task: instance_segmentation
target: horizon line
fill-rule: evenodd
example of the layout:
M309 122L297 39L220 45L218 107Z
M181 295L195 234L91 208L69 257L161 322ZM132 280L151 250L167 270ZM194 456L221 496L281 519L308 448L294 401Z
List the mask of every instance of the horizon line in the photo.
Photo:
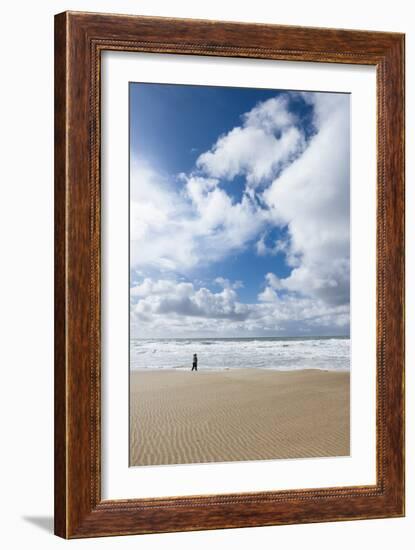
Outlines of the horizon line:
M170 339L175 340L184 339L188 340L193 339L247 339L270 338L287 338L285 339L292 338L350 338L350 334L334 334L332 335L310 335L270 336L192 336L188 337L184 336L178 337L171 336L137 337L132 337L129 339L140 340L146 340L151 339L155 340L160 339Z

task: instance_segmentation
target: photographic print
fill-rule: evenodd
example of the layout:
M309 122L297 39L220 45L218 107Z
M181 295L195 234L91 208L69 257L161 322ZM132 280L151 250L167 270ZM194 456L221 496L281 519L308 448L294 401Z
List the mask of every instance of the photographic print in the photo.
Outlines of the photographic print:
M73 12L55 15L54 340L54 532L66 539L398 517L405 515L404 391L404 286L404 174L405 38L404 34L342 29Z
M130 160L130 466L141 466L347 456L350 452L350 94L337 93L131 82L129 90Z

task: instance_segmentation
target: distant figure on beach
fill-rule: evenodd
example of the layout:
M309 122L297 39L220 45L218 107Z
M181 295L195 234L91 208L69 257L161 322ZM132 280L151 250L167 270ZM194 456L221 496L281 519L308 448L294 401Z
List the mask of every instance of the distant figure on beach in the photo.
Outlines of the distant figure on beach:
M197 355L198 354L194 353L193 358L193 362L191 371L195 370L196 372L197 370L197 366L198 360Z

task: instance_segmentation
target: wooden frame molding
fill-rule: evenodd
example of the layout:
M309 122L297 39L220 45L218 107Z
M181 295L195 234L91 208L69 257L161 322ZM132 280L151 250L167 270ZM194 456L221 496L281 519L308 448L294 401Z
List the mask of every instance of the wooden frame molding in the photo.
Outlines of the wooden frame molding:
M65 538L150 533L402 516L404 512L404 34L370 32L87 13L66 12L55 16L55 534ZM377 71L377 445L377 485L322 489L108 501L101 501L100 452L101 369L100 355L100 64L102 50L115 50L373 65Z

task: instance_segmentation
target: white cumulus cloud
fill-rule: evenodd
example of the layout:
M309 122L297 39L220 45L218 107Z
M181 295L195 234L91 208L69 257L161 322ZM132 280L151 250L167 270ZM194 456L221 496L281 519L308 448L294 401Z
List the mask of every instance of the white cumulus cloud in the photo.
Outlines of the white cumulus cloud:
M221 334L225 336L258 336L279 333L288 335L299 332L312 333L316 331L322 333L329 327L343 328L348 322L348 309L344 306L327 306L323 301L305 297L296 297L292 295L280 296L278 292L281 288L278 279L272 274L267 274L268 285L260 297L260 303L245 304L240 301L234 284L228 280L221 290L216 292L204 287L197 288L193 283L164 279L153 280L148 278L131 289L131 317L132 333L142 337L189 336L197 336L203 334Z
M243 125L234 128L226 134L220 137L210 150L200 155L197 161L198 168L211 177L231 179L239 175L244 175L248 184L255 186L269 178L278 170L297 156L303 149L305 145L305 137L300 127L296 125L296 116L289 111L287 96L280 96L260 103L243 117Z
M349 299L349 265L350 249L349 220L350 206L349 183L349 96L337 94L326 95L316 94L308 95L308 100L314 103L315 121L318 131L313 137L304 153L282 172L264 192L264 199L277 225L287 225L289 237L288 252L293 256L301 259L288 278L283 280L283 285L289 290L319 297L331 303L347 303Z

